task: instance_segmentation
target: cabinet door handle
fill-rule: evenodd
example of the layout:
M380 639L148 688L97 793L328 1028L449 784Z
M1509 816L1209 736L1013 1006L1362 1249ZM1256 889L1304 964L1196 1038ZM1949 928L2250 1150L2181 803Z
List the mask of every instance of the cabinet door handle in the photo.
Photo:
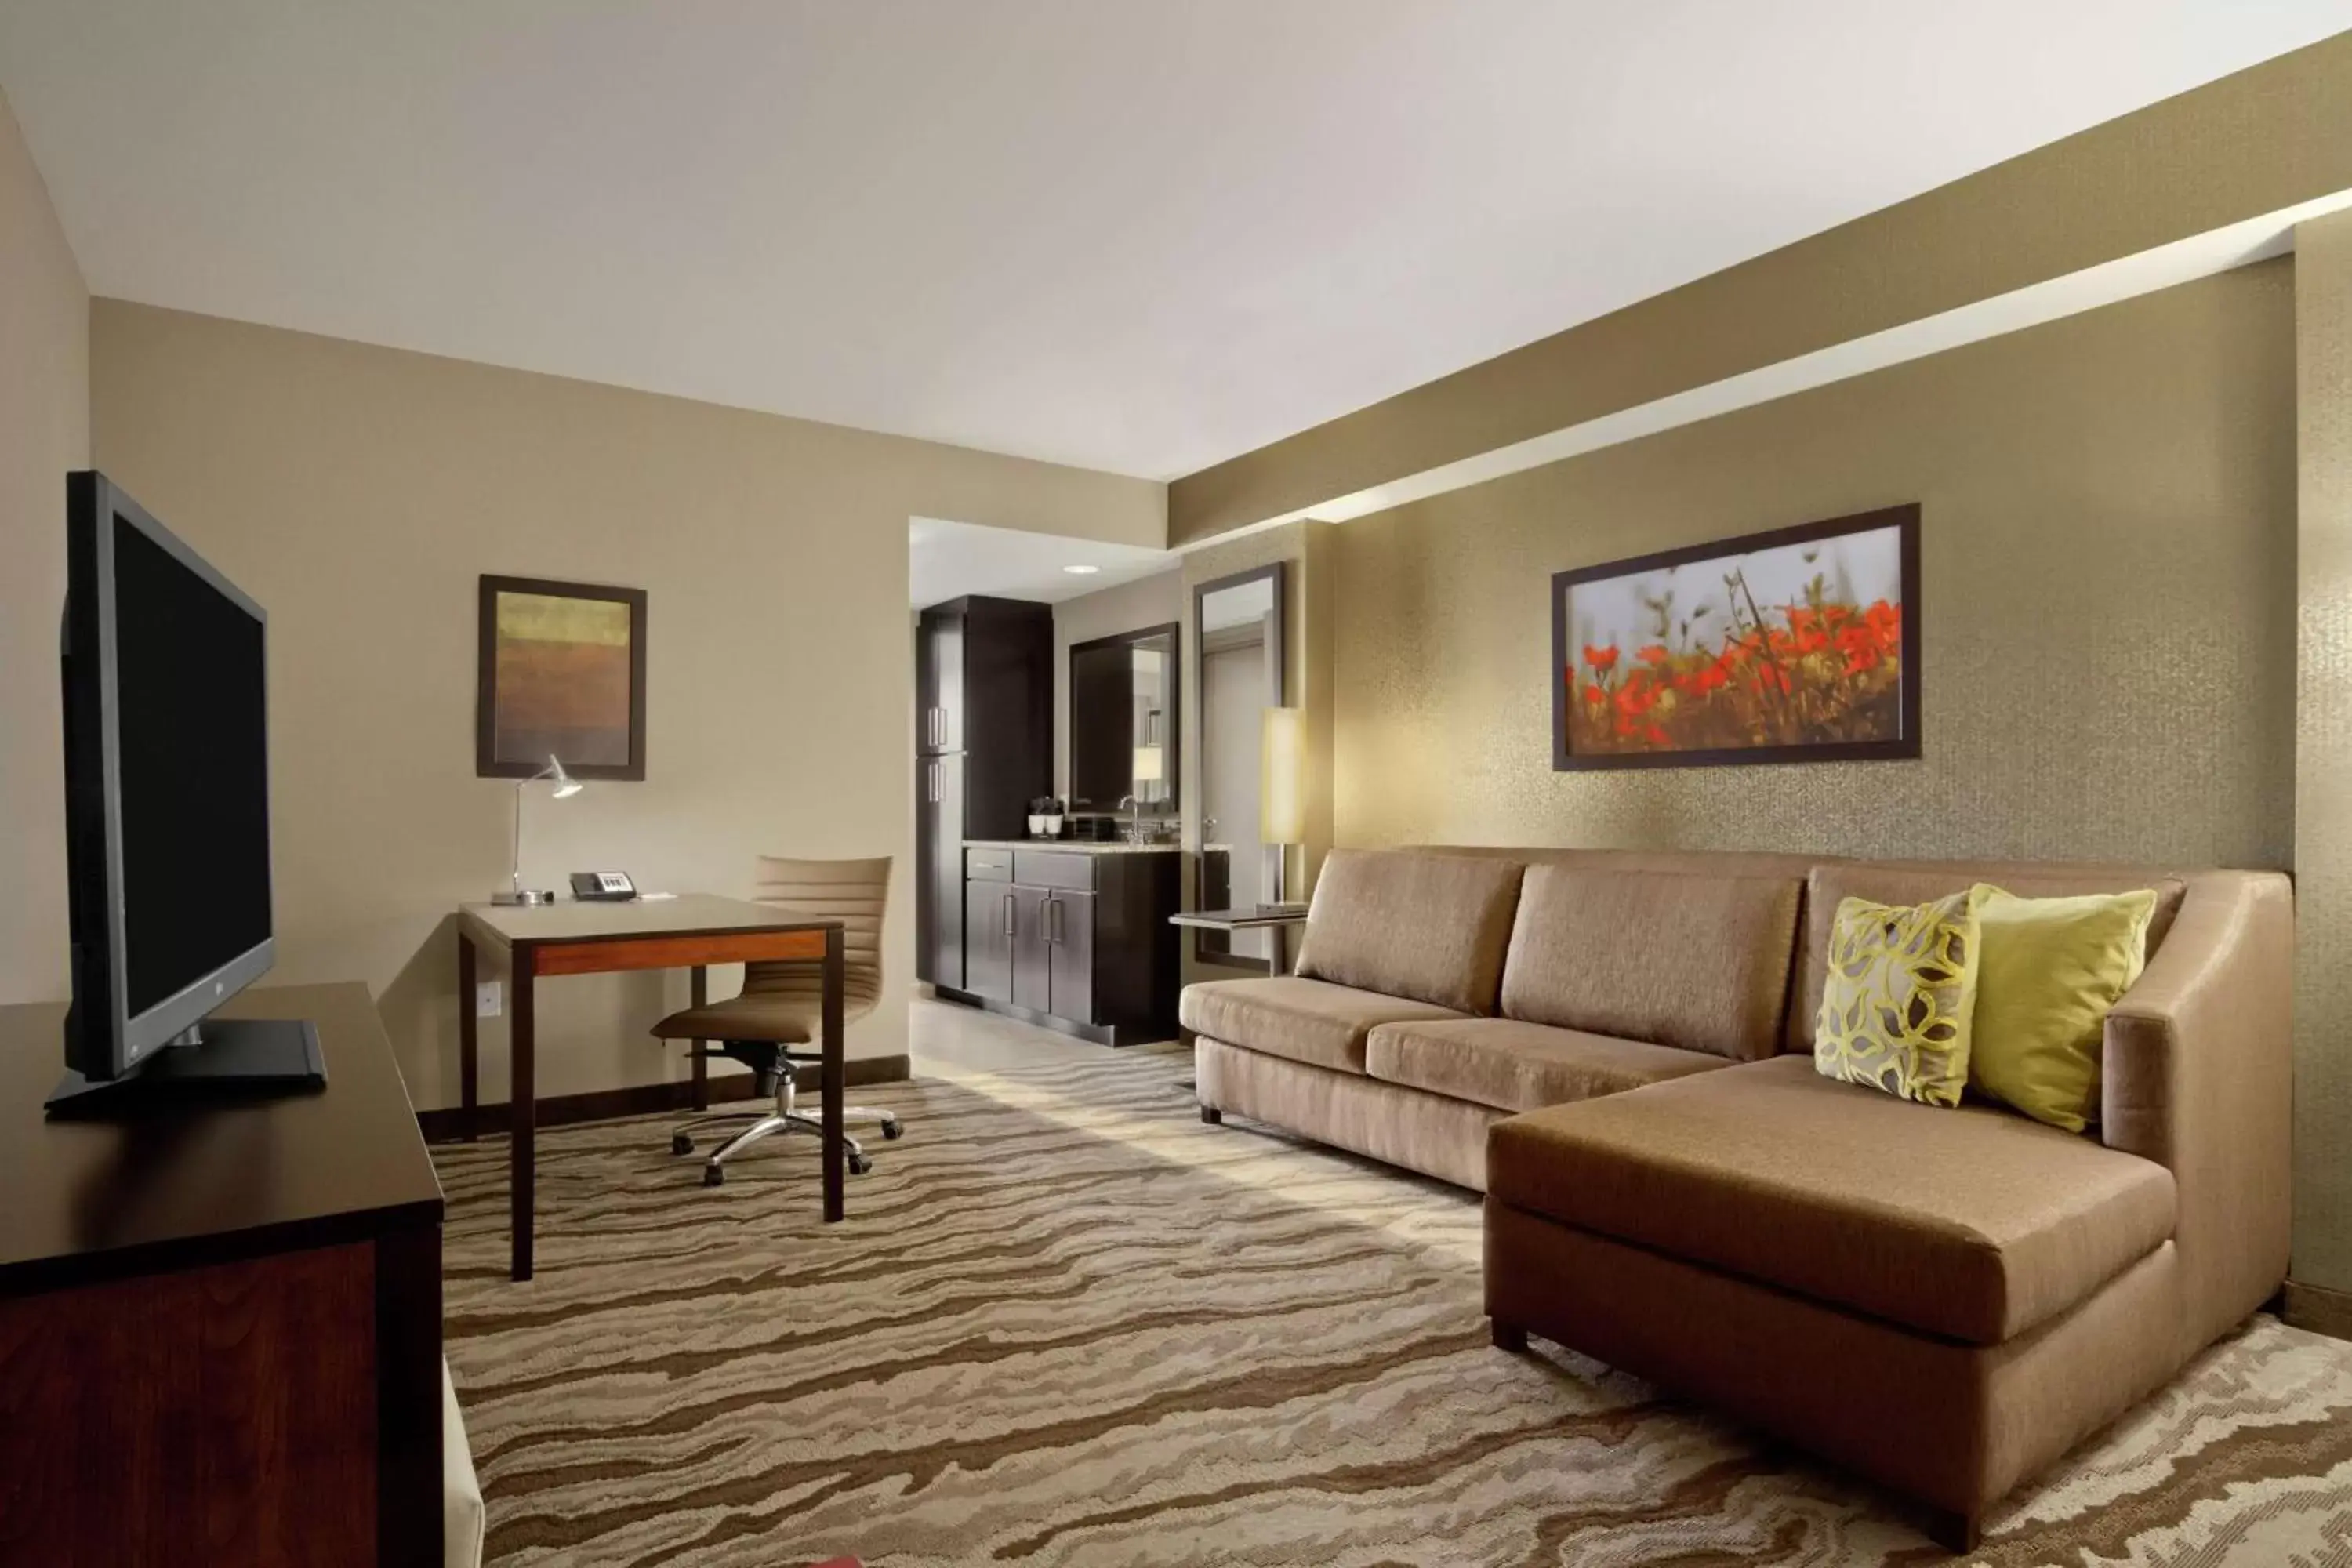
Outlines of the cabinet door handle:
M1003 933L1010 938L1016 934L1015 910L1015 900L1013 896L1008 893L1003 897Z
M936 804L941 800L940 768L939 763L933 763L927 765L927 801Z
M1048 943L1058 943L1060 940L1062 904L1058 899L1050 899L1046 901L1045 939Z

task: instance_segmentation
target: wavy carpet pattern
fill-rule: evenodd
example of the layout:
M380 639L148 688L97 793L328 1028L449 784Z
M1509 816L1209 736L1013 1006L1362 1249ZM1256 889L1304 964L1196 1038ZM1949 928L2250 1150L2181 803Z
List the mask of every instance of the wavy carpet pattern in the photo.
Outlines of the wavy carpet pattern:
M756 1155L715 1191L667 1152L664 1121L612 1122L541 1135L538 1279L505 1279L504 1142L436 1150L448 1194L446 1344L488 1506L490 1561L508 1565L791 1565L853 1552L873 1568L962 1564L1693 1565L1909 1563L1947 1562L1888 1499L1628 1377L1557 1350L1524 1360L1489 1349L1479 1307L1477 1205L1467 1194L1240 1126L1197 1123L1183 1056L1149 1050L994 1075L962 1069L859 1094L900 1113L909 1132L851 1184L846 1224L819 1225L814 1142ZM2352 1564L2352 1347L2259 1318L1989 1522L1985 1564Z

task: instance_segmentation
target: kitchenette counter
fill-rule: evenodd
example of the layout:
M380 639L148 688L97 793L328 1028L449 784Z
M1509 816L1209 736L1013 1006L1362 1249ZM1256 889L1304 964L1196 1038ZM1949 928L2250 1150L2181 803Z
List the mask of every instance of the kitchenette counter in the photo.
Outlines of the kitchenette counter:
M1116 855L1178 853L1181 847L1176 842L1140 844L1114 841L1086 841L1061 839L1037 839L1006 840L965 839L965 848L987 848L1098 855Z

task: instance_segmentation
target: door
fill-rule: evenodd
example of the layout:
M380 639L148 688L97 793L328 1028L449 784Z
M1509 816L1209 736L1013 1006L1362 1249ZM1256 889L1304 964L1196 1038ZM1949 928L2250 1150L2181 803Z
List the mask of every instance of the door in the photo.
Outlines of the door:
M963 884L963 757L951 754L918 757L918 969L919 978L955 989L966 989L965 899Z
M1002 882L979 881L968 884L964 895L964 985L961 988L973 994L999 1002L1013 1001L1014 889Z
M1043 1013L1052 1013L1049 948L1046 939L1046 910L1049 889L1016 885L1012 888L1013 913L1012 999L1016 1005Z
M959 613L929 612L921 619L918 641L918 679L917 749L923 753L958 752L964 746L964 617Z
M1045 925L1051 1005L1046 1009L1055 1016L1094 1024L1094 952L1096 894L1058 890L1047 895Z

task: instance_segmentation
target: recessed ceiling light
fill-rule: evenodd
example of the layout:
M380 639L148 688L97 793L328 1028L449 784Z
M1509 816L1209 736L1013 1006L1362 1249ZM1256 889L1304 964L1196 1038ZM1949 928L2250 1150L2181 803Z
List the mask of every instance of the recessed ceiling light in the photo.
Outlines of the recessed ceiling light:
M1091 564L1070 564L1061 568L1065 573L1075 575L1089 575L1096 574L1101 570L1098 566Z

